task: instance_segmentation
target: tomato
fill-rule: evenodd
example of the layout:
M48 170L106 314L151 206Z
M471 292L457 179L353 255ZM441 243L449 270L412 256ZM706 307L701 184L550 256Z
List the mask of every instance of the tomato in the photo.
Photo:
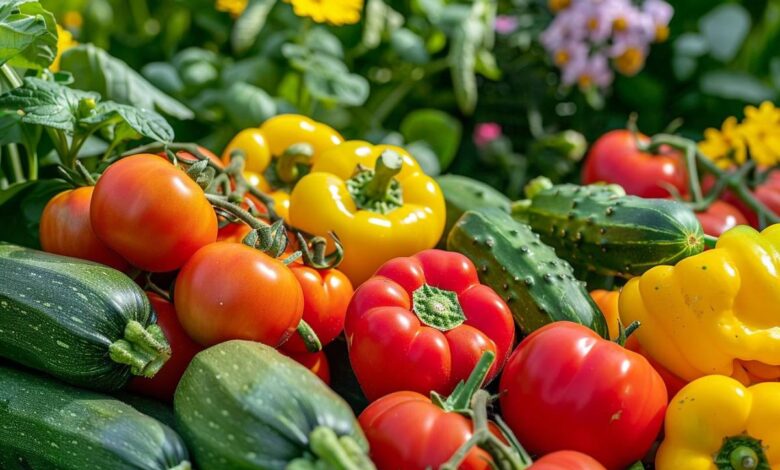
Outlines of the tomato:
M723 233L737 225L744 225L748 223L746 217L734 206L724 201L715 200L706 211L697 212L696 215L702 225L705 234L717 237Z
M519 440L529 452L542 455L560 450L574 450L588 454L610 469L622 469L641 459L651 447L662 425L667 403L667 393L663 380L645 358L610 341L604 340L590 329L572 322L555 322L533 332L521 342L507 363L499 387L502 415Z
M90 219L90 208L94 187L89 186L61 192L48 202L41 215L39 233L42 249L48 252L97 262L114 268L121 271L127 269L128 263L118 254L105 245L95 234Z
M401 391L386 395L369 405L359 416L359 422L369 443L371 457L379 470L424 470L430 468L436 468L448 461L458 448L471 438L473 431L473 425L470 419L458 413L444 411L425 396L415 392ZM459 467L460 470L486 470L491 468L492 460L486 452L479 448L473 448Z
M174 291L174 302L179 320L191 338L203 346L209 346L232 339L242 339L260 342L276 347L288 339L296 329L302 317L304 303L302 290L293 272L280 261L271 257L260 251L239 243L217 242L201 248L182 268L177 278Z
M222 157L222 161L225 165L229 164L232 152L235 150L242 150L245 156L244 169L247 171L262 174L268 166L271 160L271 152L266 138L260 130L256 128L249 128L241 131L231 140L223 152Z
M221 241L241 243L246 235L251 231L251 227L242 222L237 222L235 223L230 223L219 229L217 237L217 241Z
M636 336L633 335L628 337L625 344L625 348L631 351L633 351L643 356L656 371L663 380L667 390L667 397L671 400L688 382L680 378L667 369L662 365L656 362L641 346Z
M290 353L283 350L281 352L307 368L320 378L324 382L330 386L330 367L325 353L321 351L314 353Z
M503 366L514 341L514 321L506 304L490 287L480 284L473 262L461 254L439 250L425 250L411 257L392 259L380 267L375 275L357 289L350 303L345 324L350 360L359 383L366 396L371 400L391 392L403 390L428 393L432 390L442 394L450 393L459 381L465 380L485 351L492 351L497 357L487 380L496 376Z
M769 209L775 214L780 215L780 170L772 170L761 184L757 185L753 191L753 195ZM720 199L736 208L746 219L749 224L755 228L759 228L759 222L757 214L746 204L731 191L727 190L721 194ZM702 179L702 188L705 193L711 189L715 183L715 178L709 174Z
M585 184L601 182L618 184L624 188L627 194L648 198L662 198L671 195L664 185L670 185L683 195L687 193L687 180L685 166L680 153L667 148L656 155L638 151L636 139L644 143L649 142L649 138L641 133L636 136L628 130L615 130L602 135L592 146L585 160L582 179Z
M182 171L165 160L150 154L141 154L122 159L109 166L100 178L93 193L90 217L96 235L108 246L135 266L146 271L161 272L174 270L180 267L200 248L217 240L217 218L215 212L205 196L203 190Z
M130 390L140 394L147 395L166 402L171 402L176 388L181 378L192 359L202 348L187 335L179 322L174 306L169 302L157 294L148 292L147 295L157 316L157 323L163 331L171 347L172 355L159 372L152 379L134 376L129 384Z
M290 268L298 280L303 290L304 304L303 318L314 330L323 346L327 345L343 330L347 308L353 293L353 288L348 278L342 272L335 269L319 270L299 264L292 264ZM282 348L286 351L302 353L307 351L305 345L298 335L294 335Z
M336 130L325 124L316 122L305 116L293 114L282 114L266 120L260 127L260 131L267 140L271 155L277 157L283 154L290 146L300 143L309 143L312 147L315 159L322 151L344 142L343 138Z
M591 457L580 452L563 450L548 454L537 460L529 467L529 470L606 470L603 465Z

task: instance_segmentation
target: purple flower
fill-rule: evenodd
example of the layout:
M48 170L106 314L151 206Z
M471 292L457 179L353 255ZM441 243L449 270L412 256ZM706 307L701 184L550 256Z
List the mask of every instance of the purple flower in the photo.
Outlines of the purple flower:
M668 38L669 32L668 26L672 16L673 16L673 9L671 5L662 0L646 0L643 6L643 10L653 24L653 33L650 39L659 42L663 42Z
M517 30L519 24L517 19L515 16L505 15L498 15L495 20L494 26L496 32L503 35L507 35L512 33Z
M563 73L562 77L564 84L569 85L577 84L582 89L587 89L593 87L605 88L610 85L613 79L613 74L609 66L609 63L605 55L596 53L577 62L573 62L563 69Z
M490 122L486 123L481 123L476 126L473 136L473 141L478 148L483 148L503 135L501 126L494 122Z
M578 18L588 37L594 44L600 44L606 41L612 33L612 22L614 18L614 8L612 7L615 2L611 0L580 0L572 5L572 7L560 13L575 16Z
M577 41L571 41L559 45L557 49L550 51L553 62L559 67L563 67L573 62L580 62L588 58L589 49L585 43Z
M571 8L568 8L559 14L542 34L540 40L543 46L549 51L553 51L559 48L562 44L574 41L586 41L587 33L582 17L575 14L571 14Z

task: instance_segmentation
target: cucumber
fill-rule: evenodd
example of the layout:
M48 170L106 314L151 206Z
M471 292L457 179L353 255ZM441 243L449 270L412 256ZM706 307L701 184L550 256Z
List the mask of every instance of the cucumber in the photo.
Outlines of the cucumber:
M120 272L99 264L51 254L7 244L0 243L0 356L29 367L43 371L74 385L97 390L112 391L123 387L131 374L153 377L170 355L170 348L161 329L157 326L146 295L132 280Z
M572 267L565 261L557 257L554 250L540 241L539 236L531 231L530 227L515 220L508 213L495 209L483 209L465 213L450 232L447 245L449 250L462 253L474 263L478 270L480 281L492 288L503 297L513 314L514 318L522 333L527 334L546 324L556 321L570 321L582 324L592 329L603 337L608 338L606 320L582 284L574 276Z
M552 186L549 181L537 180L531 185L537 188L531 191L529 200L516 203L513 208L513 217L530 225L533 230L541 235L542 241L555 248L557 254L567 260L575 267L606 275L628 277L638 276L656 265L672 265L689 256L700 253L704 248L704 234L700 223L694 213L682 203L661 199L645 199L628 195L618 186L589 185L583 186L569 184Z
M0 365L0 468L7 470L76 470L99 469L124 470L190 470L188 453L180 437L168 427L128 405L107 395L75 388L36 373Z
M447 236L451 229L464 212L476 209L494 207L510 213L511 201L499 191L484 183L465 176L448 174L436 177L437 182L443 192L446 204L446 222L440 245L445 246Z
M317 377L307 369L268 346L248 341L235 340L216 345L196 355L184 375L176 391L174 405L177 426L190 449L200 469L260 469L311 468L332 468L373 469L367 457L367 442L349 406ZM348 462L333 457L339 450L349 455Z

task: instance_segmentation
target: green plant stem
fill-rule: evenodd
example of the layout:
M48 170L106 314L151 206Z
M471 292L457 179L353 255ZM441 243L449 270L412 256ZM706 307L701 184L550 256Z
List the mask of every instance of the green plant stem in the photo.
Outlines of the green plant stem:
M13 182L22 182L26 180L24 176L20 158L18 151L17 145L13 143L6 145L8 158L11 167Z
M254 230L259 230L265 228L266 226L248 212L236 205L231 203L225 199L225 197L207 193L206 198L212 205L229 213L248 225Z
M322 350L322 346L321 342L311 326L302 319L300 321L296 331L304 343L308 352L315 353Z
M12 88L17 88L23 85L23 81L16 71L6 63L0 66L0 74L7 82Z

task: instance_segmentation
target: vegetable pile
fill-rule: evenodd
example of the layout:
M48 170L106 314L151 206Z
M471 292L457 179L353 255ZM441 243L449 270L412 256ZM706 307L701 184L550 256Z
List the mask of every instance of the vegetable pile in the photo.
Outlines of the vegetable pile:
M197 144L174 142L173 128L154 111L102 99L99 94L69 87L71 75L51 72L50 15L34 0L15 0L0 8L0 20L14 15L27 20L39 43L23 43L0 67L10 85L0 96L3 117L21 140L4 142L29 177L0 192L0 202L19 200L18 216L32 232L0 242L0 469L81 469L478 470L766 469L779 467L780 322L772 315L780 300L780 216L759 192L779 174L753 163L725 168L705 156L694 142L667 133L649 138L632 129L608 132L592 145L583 167L583 184L557 183L541 175L528 183L523 199L514 201L485 183L460 175L431 176L406 146L346 139L335 128L298 113L279 114L238 132L219 155ZM101 153L84 157L80 149L98 134L109 143ZM59 178L38 178L39 159L54 159Z

